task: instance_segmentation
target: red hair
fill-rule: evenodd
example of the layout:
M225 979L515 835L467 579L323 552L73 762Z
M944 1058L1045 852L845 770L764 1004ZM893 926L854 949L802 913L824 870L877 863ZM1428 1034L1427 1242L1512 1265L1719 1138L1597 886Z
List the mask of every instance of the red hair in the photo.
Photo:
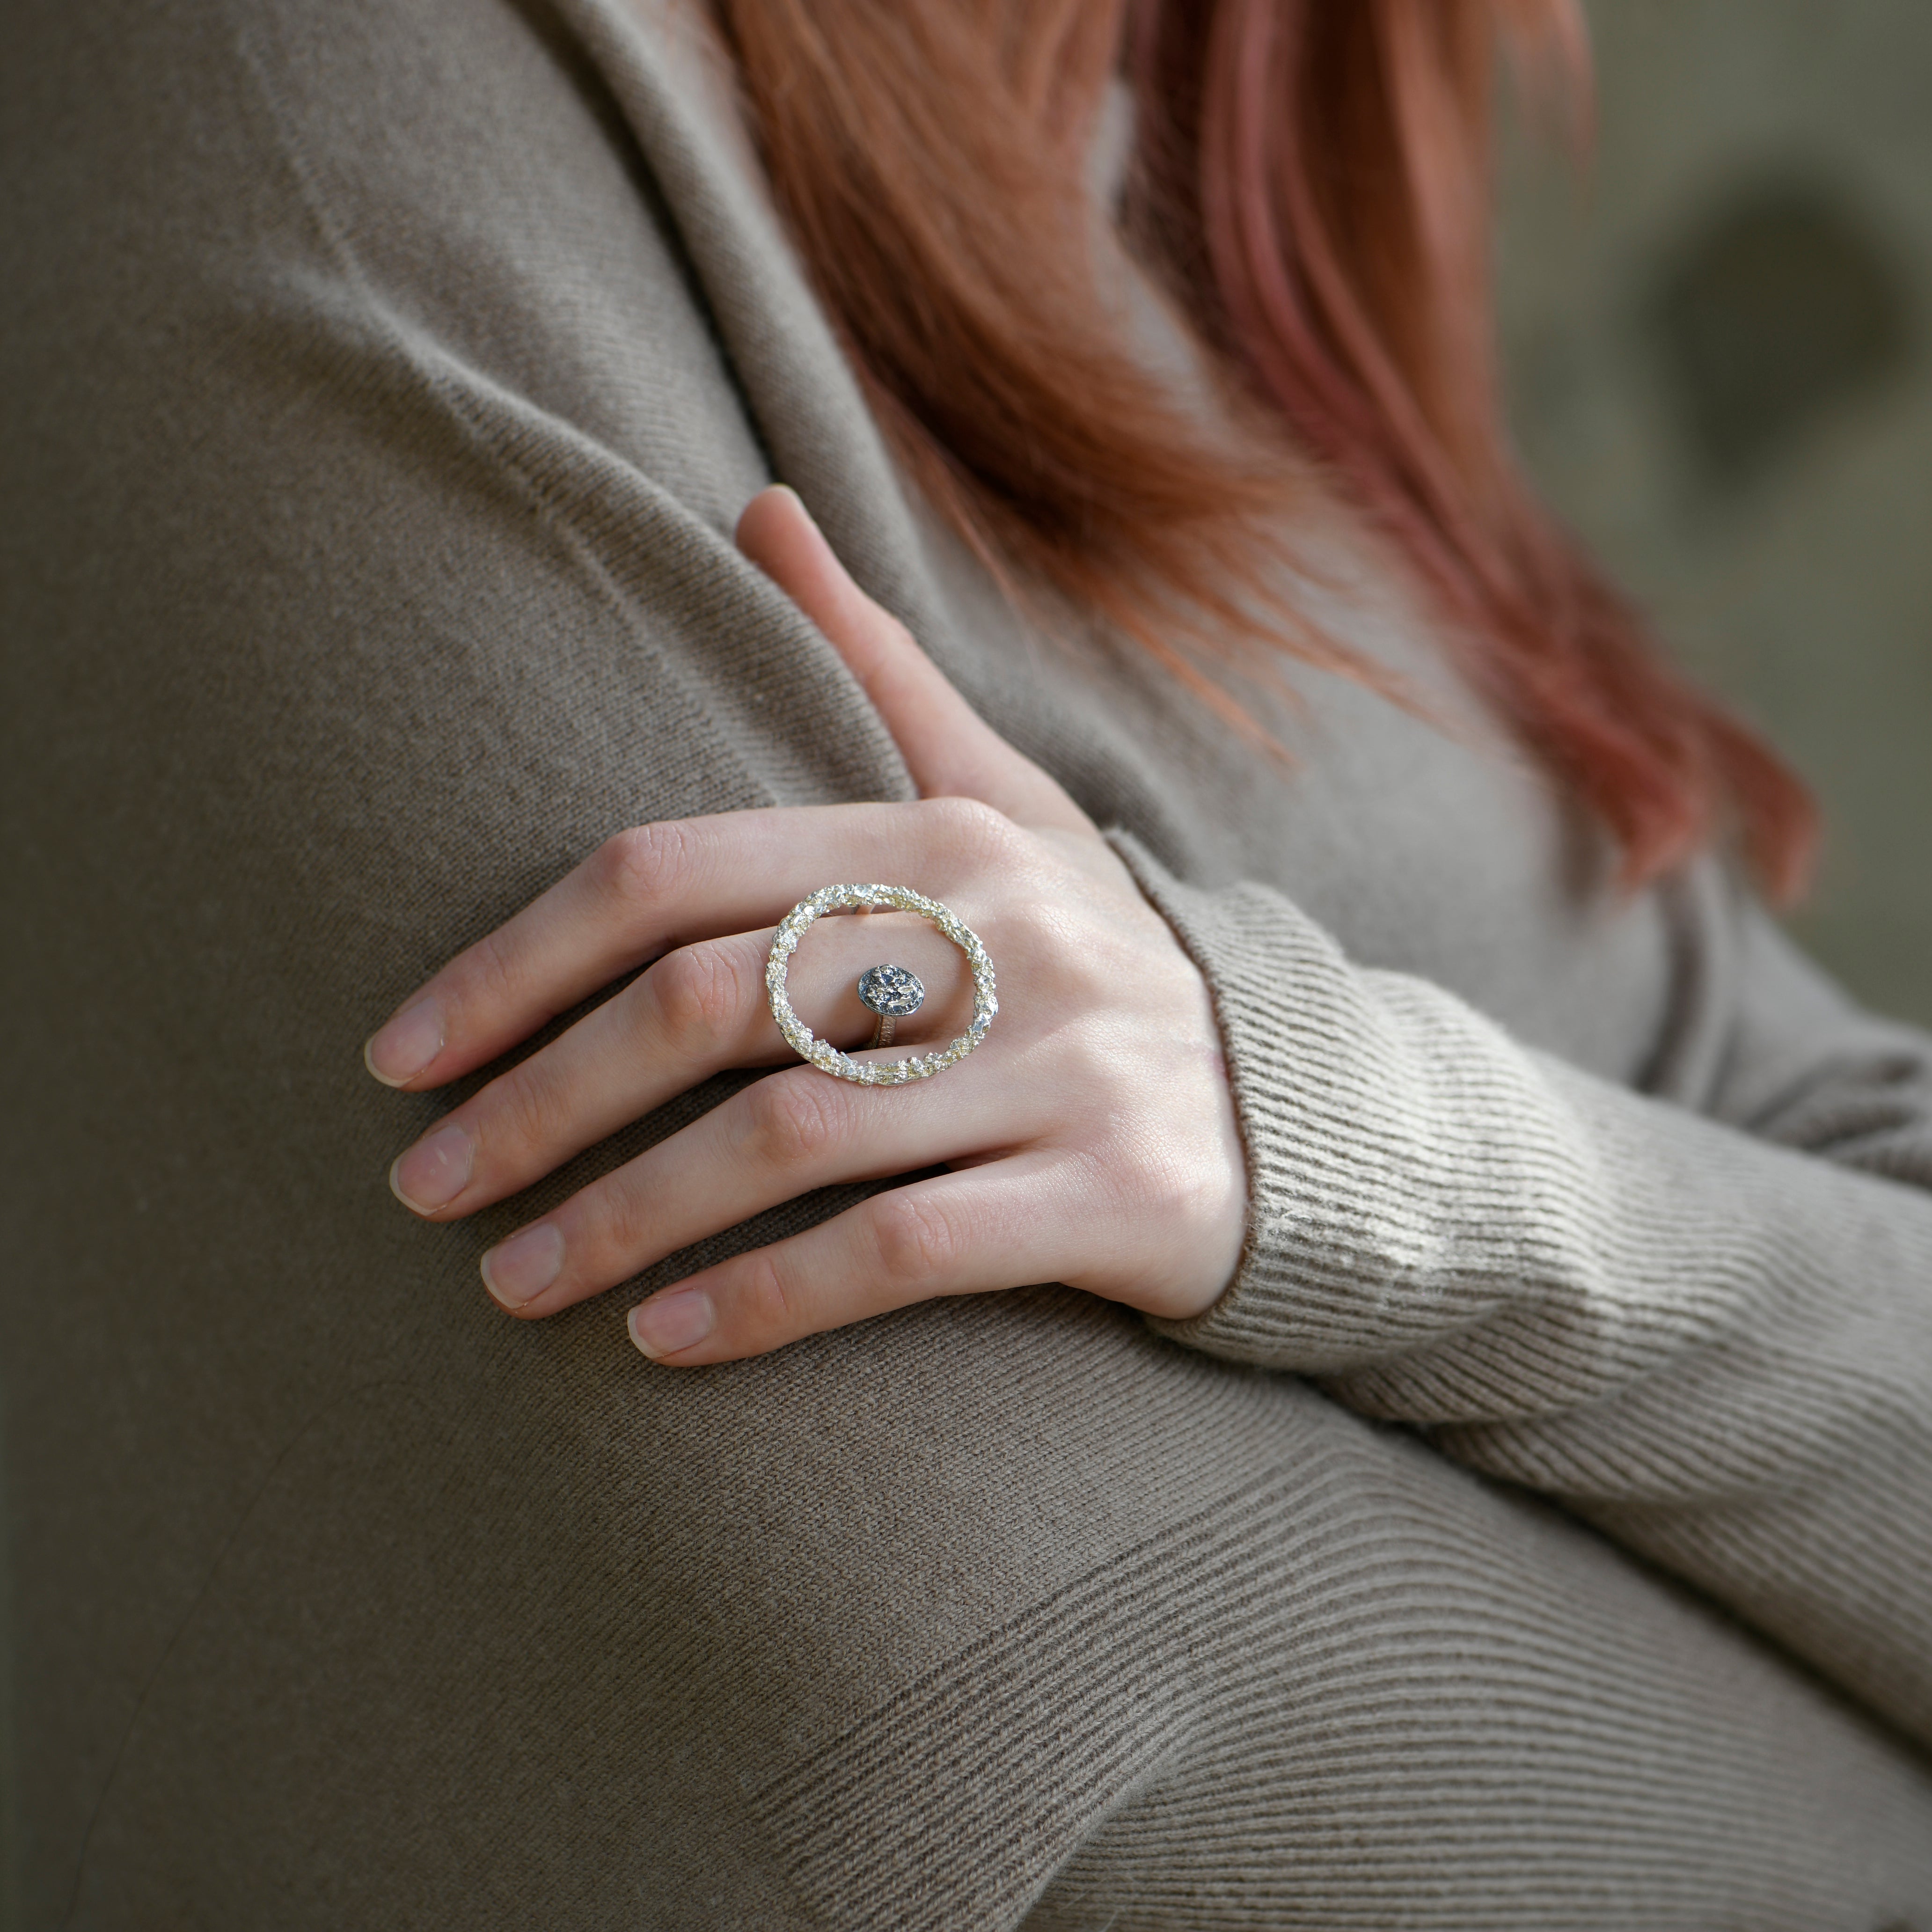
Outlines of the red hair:
M1632 885L1666 872L1720 833L1734 832L1774 893L1798 888L1814 838L1804 790L1756 736L1664 664L1636 616L1534 501L1509 456L1498 396L1488 291L1491 79L1499 43L1583 77L1586 55L1573 0L1147 0L1130 20L1124 0L713 0L782 209L884 430L920 487L1010 584L1039 586L1110 620L1251 731L1240 706L1181 644L1258 634L1307 660L1370 675L1280 604L1279 569L1309 486L1278 436L1231 436L1206 427L1137 350L1105 272L1087 170L1109 77L1124 69L1136 98L1136 150L1120 226L1231 385L1400 555L1442 619L1448 648L1540 763L1610 830Z

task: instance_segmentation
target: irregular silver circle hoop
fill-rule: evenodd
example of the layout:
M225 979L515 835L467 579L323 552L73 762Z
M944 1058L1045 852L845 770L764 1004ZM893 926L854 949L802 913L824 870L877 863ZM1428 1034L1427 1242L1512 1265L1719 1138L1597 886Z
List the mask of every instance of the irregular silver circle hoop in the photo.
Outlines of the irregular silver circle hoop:
M770 1008L784 1036L802 1058L832 1076L865 1084L900 1084L930 1077L958 1063L980 1043L998 1010L992 964L978 937L942 904L908 888L880 884L827 885L799 902L778 926L767 959L766 976ZM892 1062L861 1062L819 1039L797 1018L788 998L787 980L790 957L808 928L822 915L847 909L886 908L920 915L959 947L967 958L974 980L974 1011L969 1028L943 1048Z

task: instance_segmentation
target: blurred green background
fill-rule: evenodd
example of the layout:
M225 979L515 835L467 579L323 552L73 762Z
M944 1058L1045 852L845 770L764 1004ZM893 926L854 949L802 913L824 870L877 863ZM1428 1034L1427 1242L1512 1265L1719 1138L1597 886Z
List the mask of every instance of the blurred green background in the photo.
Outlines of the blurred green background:
M1554 505L1648 608L1683 661L1762 726L1816 788L1826 811L1826 848L1817 890L1793 922L1810 947L1871 1004L1930 1024L1932 1019L1932 7L1924 0L1598 0L1588 6L1598 66L1600 128L1595 160L1580 173L1547 146L1507 142L1500 265L1502 332L1514 428L1524 457Z

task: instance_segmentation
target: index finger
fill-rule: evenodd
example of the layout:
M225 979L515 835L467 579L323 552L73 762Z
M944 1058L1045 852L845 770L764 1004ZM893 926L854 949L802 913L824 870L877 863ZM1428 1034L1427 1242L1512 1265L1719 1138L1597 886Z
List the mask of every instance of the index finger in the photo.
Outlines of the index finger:
M958 795L988 802L1022 825L1091 832L1091 822L1058 783L986 724L900 622L866 593L850 576L795 492L777 484L755 496L742 514L736 531L739 548L794 601L838 651L890 730L922 796Z

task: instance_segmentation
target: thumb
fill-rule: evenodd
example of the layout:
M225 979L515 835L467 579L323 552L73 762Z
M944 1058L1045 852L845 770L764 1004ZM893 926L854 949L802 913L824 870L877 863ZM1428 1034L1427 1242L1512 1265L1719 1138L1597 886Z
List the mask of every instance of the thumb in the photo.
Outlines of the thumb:
M922 796L968 796L992 806L1019 824L1091 830L1090 822L1055 781L992 730L973 710L899 622L862 591L844 568L794 491L779 484L753 497L736 527L738 548L803 610L836 649L890 730Z

